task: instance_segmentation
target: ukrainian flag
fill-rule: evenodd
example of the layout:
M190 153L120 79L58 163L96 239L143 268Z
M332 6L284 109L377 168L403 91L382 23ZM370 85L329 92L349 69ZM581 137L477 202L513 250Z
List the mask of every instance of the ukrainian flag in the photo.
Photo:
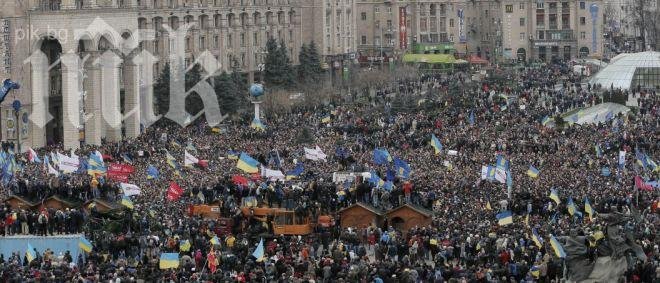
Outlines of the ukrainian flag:
M541 122L543 126L545 126L551 121L550 117L546 115L542 120L542 122Z
M162 253L160 258L159 267L161 269L170 269L170 268L174 269L179 267L179 254L177 253Z
M286 174L286 180L290 180L295 178L299 176L303 173L304 169L303 164L302 162L298 162L293 170L288 171Z
M238 160L237 164L237 168L238 168L248 173L256 173L260 170L258 168L259 162L251 157L247 154L243 152L242 152Z
M431 141L431 145L434 149L436 155L440 153L442 151L443 147L439 140L438 139L435 135L436 134L432 134Z
M218 245L220 245L220 242L217 236L213 236L213 237L210 241L211 244L215 246Z
M537 178L539 174L539 170L534 167L535 166L530 165L530 166L526 173L528 173L526 174L532 178Z
M487 201L485 208L488 210L492 210L492 209L491 205L489 201Z
M105 167L103 162L102 157L99 152L98 155L95 151L95 153L90 153L88 161L88 174L93 176L96 175L102 175L106 173L107 171L106 167Z
M570 215L573 216L576 212L576 207L571 197L569 197L567 201L567 208Z
M559 242L555 237L551 235L550 243L554 252L557 257L561 258L565 258L566 256L566 254L563 248Z
M532 239L534 243L535 243L538 248L542 248L544 243L544 242L543 238L539 236L536 228L532 229Z
M227 154L227 157L232 160L238 160L239 158L239 153L235 151L231 150L229 150Z
M502 212L497 214L496 217L498 221L498 225L503 226L514 223L513 222L513 217L511 211L504 211Z
M190 241L188 240L183 240L182 242L181 240L179 247L181 251L186 252L190 250L191 246Z
M251 128L261 131L265 131L265 126L259 119L255 117L252 121L251 124Z
M168 165L174 169L175 169L176 172L178 172L180 167L179 166L176 162L176 159L168 152L166 152L166 161Z
M560 200L558 194L558 193L554 187L551 191L549 198L551 199L558 205L560 204Z
M531 275L536 279L538 279L540 276L540 270L538 266L534 265L530 270Z
M134 207L134 205L130 198L126 196L124 196L121 201L121 204L126 207L130 209L133 209Z
M81 236L79 240L78 246L84 251L88 253L91 252L91 251L93 247L91 243L83 236Z
M326 116L321 119L322 124L323 123L330 123L331 121L331 116L329 115Z
M26 252L26 257L28 261L28 263L32 261L36 258L36 253L32 245L28 242Z
M593 215L595 212L589 201L587 197L585 197L585 211L588 215L589 213L589 219L592 220Z
M261 261L265 260L265 256L263 239L262 237L258 245L255 249L252 255L253 256L255 257L257 262L263 262Z

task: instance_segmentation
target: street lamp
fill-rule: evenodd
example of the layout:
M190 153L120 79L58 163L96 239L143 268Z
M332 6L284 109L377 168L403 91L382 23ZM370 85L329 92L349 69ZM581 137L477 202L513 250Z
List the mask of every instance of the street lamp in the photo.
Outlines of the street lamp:
M15 119L16 123L17 143L17 153L21 154L21 147L20 132L21 132L19 116L20 114L21 102L17 99L15 99L12 104L12 107L14 110Z

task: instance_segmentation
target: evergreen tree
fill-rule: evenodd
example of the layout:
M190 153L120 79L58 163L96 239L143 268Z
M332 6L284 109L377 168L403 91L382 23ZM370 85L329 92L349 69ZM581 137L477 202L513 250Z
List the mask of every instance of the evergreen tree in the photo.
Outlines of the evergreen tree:
M267 54L265 59L264 74L264 79L265 83L269 86L276 86L280 82L281 66L277 44L274 38L270 37L266 44Z
M321 58L315 43L313 40L309 45L308 49L310 65L312 66L311 70L316 77L317 79L323 72L323 70L321 66Z
M194 64L192 68L185 74L185 88L186 92L190 91L194 86L202 80L202 70L200 64ZM185 104L185 108L187 112L193 115L204 109L204 105L202 100L200 96L196 93L192 93L186 97Z
M298 78L301 83L311 83L315 82L319 80L323 71L320 64L320 60L319 55L314 42L313 41L308 45L303 44L299 55Z
M283 40L280 40L279 54L282 66L282 72L281 76L282 76L281 86L286 88L291 87L294 83L294 76L295 78L294 72L291 61L289 55L289 50Z
M153 87L154 93L154 100L155 104L156 114L160 114L164 115L168 111L169 107L170 81L170 70L169 63L166 63L164 67L156 81Z
M298 55L299 62L298 69L298 79L301 83L305 83L308 81L310 72L311 72L309 64L310 63L309 56L309 51L307 45L303 43L301 47L300 51Z

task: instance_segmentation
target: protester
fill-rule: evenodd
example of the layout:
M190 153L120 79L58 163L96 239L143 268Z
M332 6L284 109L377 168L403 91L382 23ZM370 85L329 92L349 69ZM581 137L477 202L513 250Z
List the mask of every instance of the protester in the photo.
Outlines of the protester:
M118 180L105 175L91 176L86 172L49 174L48 165L57 168L56 162L31 162L29 155L18 155L18 163L24 165L3 186L0 195L4 200L12 194L38 203L54 195L83 204L95 198L118 205L114 213L100 213L94 205L69 209L14 209L6 205L0 208L0 232L6 236L33 234L43 236L82 233L93 245L92 251L76 259L37 250L35 260L28 260L20 246L10 258L0 258L2 282L42 280L87 282L109 280L254 282L555 282L564 277L564 263L549 246L550 237L591 236L608 233L606 215L642 213L640 220L627 222L620 229L631 232L647 260L629 259L624 276L628 282L652 282L660 280L658 240L657 189L641 190L633 183L636 175L647 177L646 184L657 180L658 172L637 163L637 152L646 154L650 160L657 160L660 100L655 92L639 94L639 108L634 113L614 115L603 124L559 125L562 119L554 119L554 128L542 125L545 118L600 103L604 97L597 86L582 87L566 67L555 66L545 69L526 68L509 73L503 80L480 83L473 82L464 74L428 75L379 88L366 104L339 104L325 109L304 107L264 118L265 131L250 129L247 122L228 122L220 132L201 123L184 128L165 123L148 128L138 139L83 147L73 153L84 160L99 151L105 164L128 164L134 170L123 183L136 185L138 193L129 197ZM407 204L433 211L432 225L402 231L393 226L340 228L337 211L360 201L383 211ZM272 227L240 212L241 205L254 198L260 204L294 210L300 218L330 214L338 220L338 224L305 236L272 235ZM275 181L245 173L236 166L237 160L229 155L244 152L268 168L288 174L301 161L304 170L292 179ZM218 204L221 215L235 221L227 234L218 219L205 219L188 213L190 204ZM499 155L509 162L506 169L511 181L501 182L480 176L481 166L494 165ZM411 168L408 179L393 170L390 160L379 166L374 160L375 148L387 150L390 156L401 160ZM369 172L382 178L383 184L369 182L370 177L351 182L333 182L333 172ZM159 262L163 253L179 253L177 268L159 269ZM42 160L56 152L72 156L57 145L34 150ZM513 224L498 225L497 213L511 210ZM312 161L302 148L320 149L327 157ZM184 167L185 152L206 162ZM437 155L430 141L433 133L443 147ZM533 229L547 242L539 247L533 240ZM619 151L627 151L624 167L619 167ZM582 216L569 212L569 197ZM549 197L552 188L558 192L559 205ZM584 207L587 198L596 213L588 214ZM537 176L527 175L531 165L539 170ZM613 174L602 174L606 166ZM177 164L167 162L171 155Z

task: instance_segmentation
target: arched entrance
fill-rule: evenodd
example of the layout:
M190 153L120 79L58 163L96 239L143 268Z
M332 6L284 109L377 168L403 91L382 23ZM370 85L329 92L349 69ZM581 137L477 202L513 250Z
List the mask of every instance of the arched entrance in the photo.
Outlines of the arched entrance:
M580 58L584 58L588 56L589 54L589 48L587 47L581 47L579 50L579 56Z
M526 50L523 48L519 48L516 53L518 61L526 61Z
M62 46L58 40L52 37L43 38L39 49L46 55L47 59L48 65L51 66L48 70L48 112L54 117L45 126L44 128L46 140L46 144L49 145L60 143L63 141L63 126L62 83L62 67L60 61L60 57L62 53Z
M395 217L391 219L390 224L395 230L399 231L403 231L405 221L400 217Z

